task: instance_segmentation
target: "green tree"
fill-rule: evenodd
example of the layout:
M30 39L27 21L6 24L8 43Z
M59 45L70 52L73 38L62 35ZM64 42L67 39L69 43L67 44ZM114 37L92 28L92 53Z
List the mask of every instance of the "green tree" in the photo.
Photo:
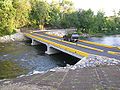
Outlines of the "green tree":
M3 35L5 35L13 33L15 28L15 10L12 4L12 0L1 0L0 3L0 36Z
M117 14L117 27L119 34L120 32L120 9Z
M29 17L30 7L29 0L1 0L0 3L0 37L1 35L5 35L12 34L14 31L15 33L15 29L17 28L20 28L28 24L29 22Z
M78 19L77 12L74 12L70 13L64 14L64 18L62 19L62 23L61 24L63 28L72 28L70 27L75 28L79 25L78 23Z
M50 26L52 28L60 28L61 26L61 16L60 7L60 3L53 0L51 4L50 5L49 19L48 26Z
M22 27L28 24L29 22L29 13L31 9L30 3L29 0L13 0L13 3L12 3L15 10L15 20L16 24L15 22L16 28L18 28Z
M94 14L92 10L90 9L88 10L84 11L86 10L79 10L78 15L79 23L78 30L79 28L82 32L86 33L90 33L91 31L91 29L93 25L93 20Z
M104 12L98 11L97 15L95 16L94 17L94 22L93 31L96 33L102 33L104 28L105 28L105 19L106 21L104 14Z
M73 8L73 3L69 0L63 0L56 2L58 1L52 0L52 3L50 5L50 14L49 12L50 18L49 25L53 27L54 28L68 28L70 25L70 21L69 23L68 18L75 18L70 16L72 16L72 14L71 13L75 11L74 6Z
M31 9L32 9L30 13L30 16L31 24L36 25L37 28L39 25L43 25L44 27L44 25L47 21L49 17L49 5L46 1L40 0L31 0Z

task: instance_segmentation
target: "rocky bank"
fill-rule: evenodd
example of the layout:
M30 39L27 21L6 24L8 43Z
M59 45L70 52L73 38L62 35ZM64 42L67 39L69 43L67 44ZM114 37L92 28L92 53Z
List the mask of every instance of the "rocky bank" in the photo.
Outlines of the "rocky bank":
M6 43L16 41L22 41L27 40L23 33L19 32L11 35L7 35L2 37L0 37L0 43Z
M36 74L33 75L20 77L15 79L7 80L1 80L0 83L0 90L119 90L120 88L119 84L120 80L120 61L115 59L105 57L97 56L91 55L93 56L87 57L89 58L84 58L75 65L74 66L60 67L52 69L47 72Z

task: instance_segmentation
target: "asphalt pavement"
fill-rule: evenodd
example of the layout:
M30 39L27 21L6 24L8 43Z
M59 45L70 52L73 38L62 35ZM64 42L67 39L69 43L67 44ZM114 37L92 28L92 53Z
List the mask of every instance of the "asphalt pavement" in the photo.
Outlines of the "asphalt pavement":
M36 33L32 33L32 35L39 37L44 39L49 40L56 43L70 47L81 51L86 52L90 54L100 55L101 56L105 56L110 58L114 58L120 60L120 56L118 55L109 54L107 51L120 52L120 50L119 50L115 48L108 48L100 46L98 46L94 45L81 42L77 42L77 44L81 44L87 46L97 48L103 50L104 50L104 52L100 52L95 50L90 49L81 47L76 45L70 44L63 42L62 41L62 38L57 38L59 37L49 35L42 32L38 32ZM60 39L61 41L59 41L51 38L53 38ZM43 35L45 36L40 36Z

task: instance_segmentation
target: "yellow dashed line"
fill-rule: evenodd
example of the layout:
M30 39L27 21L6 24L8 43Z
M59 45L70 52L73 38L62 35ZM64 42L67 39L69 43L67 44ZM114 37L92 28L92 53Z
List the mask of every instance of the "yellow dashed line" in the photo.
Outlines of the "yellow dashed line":
M118 52L108 51L108 54L116 55L120 55L120 52Z
M79 44L76 46L78 46L90 49L95 50L100 52L104 52L104 50L99 49L90 47L83 45Z
M104 50L99 49L90 47L88 46L83 45L70 42L62 40L55 38L51 37L38 34L35 35L37 35L44 36L42 37L47 37L48 39L48 37L55 40L62 42L63 42L74 45L79 46L83 48L85 48L97 51L102 52L104 52Z
M80 40L78 41L82 42L95 45L98 46L100 46L108 48L116 48L120 50L120 47L111 46L103 44L95 43L97 42L92 42L84 40ZM55 36L59 38L62 38L62 36L60 36L53 34L55 35L47 33L45 33L51 36ZM100 51L101 51L101 50L100 49Z
M114 46L104 45L106 44L101 44L94 42L92 42L84 40L80 40L78 41L82 42L95 45L97 46L101 46L109 48L116 48Z
M80 40L78 41L82 42L95 45L98 46L100 46L108 48L115 48L120 50L120 47L111 46L103 44L101 44L94 42L84 40ZM62 38L62 36L60 36L53 34L55 35L47 33L45 33L51 36L55 36L59 38ZM105 50L97 49L97 51L103 52ZM94 48L90 47L94 50L96 49Z
M67 46L59 44L56 43L42 38L29 34L24 34L27 36L34 38L38 40L40 40L47 43L55 46L68 51L74 53L75 53L81 56L88 57L90 55L88 53L81 51L80 51L76 49L71 48Z
M120 47L118 47L116 48L120 50Z
M55 46L61 48L70 52L75 53L82 56L88 57L89 54L85 52L80 51L76 49L74 49L64 45L58 44L54 42L47 40L44 39L30 34L26 34L24 35L29 36L38 40L40 40L47 43ZM62 40L55 38L51 37L38 34L35 35L37 35L49 38L59 41L64 42L69 44L76 45L81 47L90 49L95 50L100 52L104 52L104 50L99 49L86 46L79 44L74 43ZM106 53L110 54L115 55L120 55L120 52L118 52L109 51ZM107 46L102 44L105 48ZM120 47L115 47L119 49L120 49ZM101 47L101 44L98 45L99 46L100 45ZM81 41L81 40L80 39L80 41ZM84 43L84 40L83 41ZM85 42L86 42L86 41L85 40ZM89 42L89 41L88 40L88 42ZM91 43L91 42L90 41L90 43ZM93 43L93 42L92 41L92 43ZM111 47L112 47L112 46L111 45Z

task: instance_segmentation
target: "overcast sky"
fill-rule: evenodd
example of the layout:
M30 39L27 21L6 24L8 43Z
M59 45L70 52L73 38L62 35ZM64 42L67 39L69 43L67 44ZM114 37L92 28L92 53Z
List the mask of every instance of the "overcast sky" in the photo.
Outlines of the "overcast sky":
M91 9L96 13L98 10L101 10L105 12L107 16L112 16L113 15L113 11L114 9L117 13L119 11L120 7L120 0L70 0L73 1L75 8L80 9L78 8L86 9L86 10L90 8ZM52 0L47 0L50 1Z
M87 9L91 8L94 12L97 12L98 10L102 10L107 14L105 15L109 16L113 15L113 11L114 9L117 13L119 11L120 7L120 0L71 0L73 1L76 8L80 8Z

